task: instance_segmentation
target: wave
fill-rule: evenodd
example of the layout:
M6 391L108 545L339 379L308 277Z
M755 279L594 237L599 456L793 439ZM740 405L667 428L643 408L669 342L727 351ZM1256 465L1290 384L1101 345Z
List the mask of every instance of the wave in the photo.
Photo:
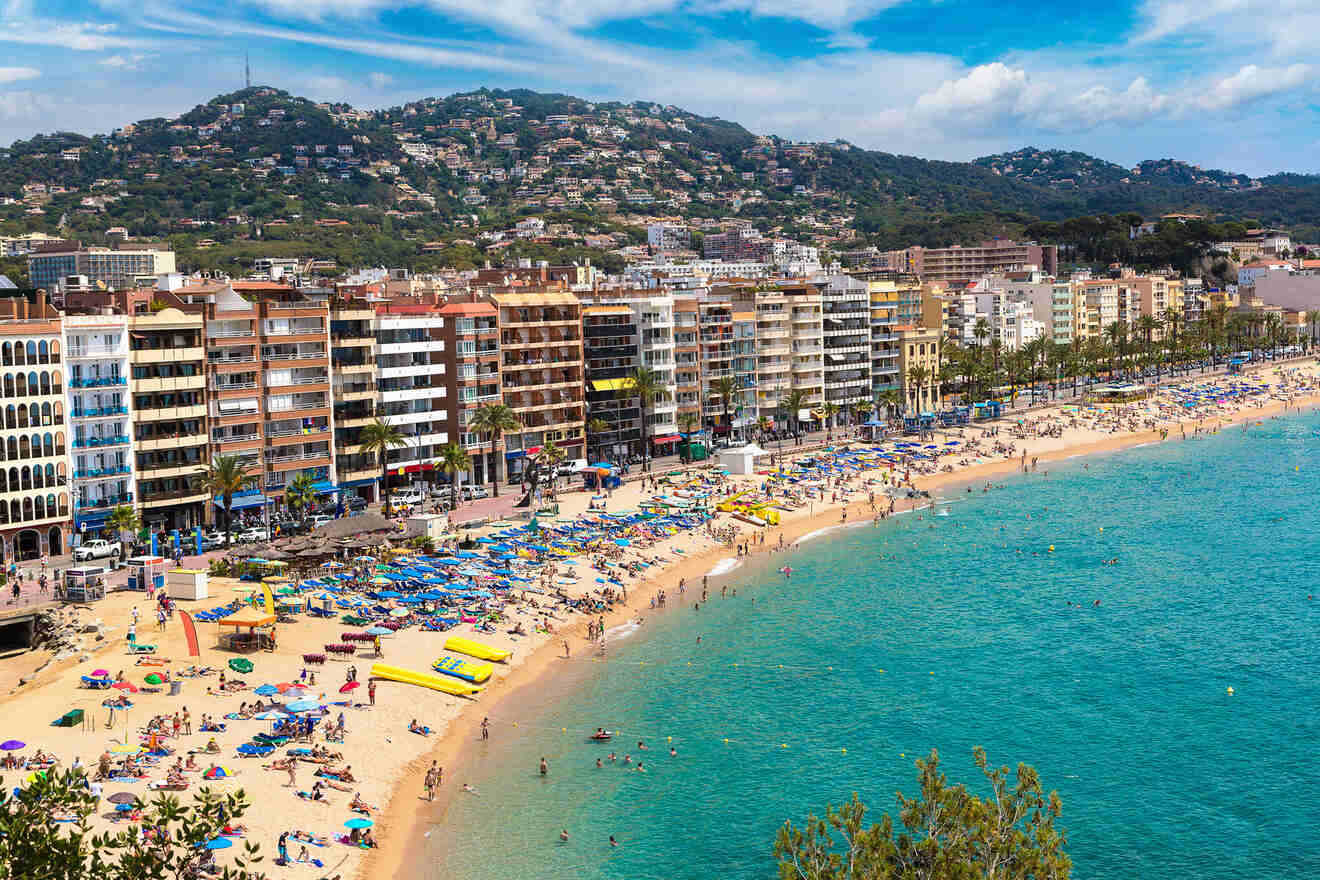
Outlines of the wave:
M839 528L839 526L830 526L821 528L808 533L798 538L794 543L795 545L805 543L814 539L825 535Z
M741 566L741 560L734 558L727 558L719 561L707 574L708 577L720 576L728 573Z
M629 621L607 629L605 634L607 641L626 638L634 634L639 630L641 625L635 621Z

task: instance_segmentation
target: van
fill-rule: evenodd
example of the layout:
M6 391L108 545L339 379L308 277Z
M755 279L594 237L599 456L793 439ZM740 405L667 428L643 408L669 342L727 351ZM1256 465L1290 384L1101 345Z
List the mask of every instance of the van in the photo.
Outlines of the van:
M577 459L573 460L567 460L561 463L558 469L558 476L571 476L584 470L588 467L588 463L586 459Z

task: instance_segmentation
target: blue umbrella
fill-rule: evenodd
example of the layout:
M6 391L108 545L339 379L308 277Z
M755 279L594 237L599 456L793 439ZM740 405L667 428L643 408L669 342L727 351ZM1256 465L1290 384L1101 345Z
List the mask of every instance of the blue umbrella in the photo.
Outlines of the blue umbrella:
M278 694L279 690L275 686L268 684L263 684L254 690L254 693L260 696L272 696Z
M224 837L219 837L202 843L202 847L208 850L219 850L233 847L233 841Z
M273 711L265 711L252 717L256 720L270 721L281 720L287 717L284 713Z
M320 708L320 702L313 700L299 700L287 704L285 708L290 712L297 713L301 713L313 711Z
M344 827L351 829L363 829L372 827L374 823L372 820L365 818L352 818L344 823Z
M379 636L393 634L393 631L383 627L372 627L365 631L368 635Z
M454 554L458 559L475 559L479 558L479 554L469 551L459 551Z
M623 538L617 538L612 542L621 547L626 547L630 546L631 542L627 539Z

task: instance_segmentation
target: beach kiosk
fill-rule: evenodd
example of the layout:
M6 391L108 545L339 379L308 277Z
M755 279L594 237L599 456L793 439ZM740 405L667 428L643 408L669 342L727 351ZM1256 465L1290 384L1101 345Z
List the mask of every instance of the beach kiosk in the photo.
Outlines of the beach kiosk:
M145 591L165 588L164 557L148 555L131 558L126 562L129 570L128 589Z
M105 598L107 570L101 566L79 566L68 569L64 572L61 597L70 602L83 603L99 600Z
M237 651L251 651L263 648L273 650L275 644L273 625L276 621L276 616L259 609L248 606L218 621L219 626L232 628L232 634L227 635L222 628L220 637L221 646Z
M208 571L200 569L175 568L169 571L166 576L166 587L168 595L172 598L190 600L201 600L209 598Z

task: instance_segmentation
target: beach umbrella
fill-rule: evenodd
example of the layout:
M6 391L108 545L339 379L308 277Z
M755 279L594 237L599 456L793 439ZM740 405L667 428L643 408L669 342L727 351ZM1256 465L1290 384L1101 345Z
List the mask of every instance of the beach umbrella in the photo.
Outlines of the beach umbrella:
M269 684L263 684L254 690L254 693L259 696L272 696L281 692L278 688Z
M371 556L365 556L361 556L355 557L353 561L358 562L368 563L372 563L376 562L376 558Z
M204 778L211 779L221 779L231 777L235 775L235 771L230 768L222 766L218 766L207 770L204 774Z
M295 699L305 696L307 692L303 687L297 686L291 688L284 692L284 696Z
M142 752L142 747L138 745L129 743L117 744L109 748L109 752L113 754L136 754Z
M344 823L344 827L351 829L365 829L373 826L373 821L366 818L357 817L348 820Z
M265 711L252 717L256 720L268 721L281 720L286 717L284 713L273 711Z
M137 801L137 795L131 792L120 792L107 797L108 802L114 804L131 804Z
M95 669L90 675L90 677L108 677L110 674L108 670L104 669Z
M288 682L283 682L275 686L278 691L282 694L290 690L299 687L296 684Z
M153 685L159 685L164 683L164 679L157 673L152 673L145 676L144 681L145 683Z
M342 694L346 694L360 686L360 683L356 681L348 681L339 688L339 692Z
M16 740L8 740L0 744L0 750L11 751L19 750L27 746L24 742Z
M130 682L126 681L119 681L112 684L112 688L123 690L133 693L137 693L137 687Z
M627 539L623 538L617 538L612 542L621 547L626 547L630 546L631 542Z
M397 617L407 617L411 613L408 609L400 608L390 610L390 616Z
M312 700L297 700L286 705L286 710L293 713L303 713L313 711L320 708L319 702Z
M372 627L367 630L366 631L368 635L379 636L392 635L393 631L386 628L376 626L378 627Z
M320 567L335 569L344 567L344 564L336 561L329 561L325 563Z
M202 847L208 850L220 850L229 848L233 846L233 842L229 838L223 837L219 837L202 843Z

